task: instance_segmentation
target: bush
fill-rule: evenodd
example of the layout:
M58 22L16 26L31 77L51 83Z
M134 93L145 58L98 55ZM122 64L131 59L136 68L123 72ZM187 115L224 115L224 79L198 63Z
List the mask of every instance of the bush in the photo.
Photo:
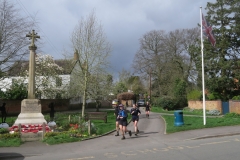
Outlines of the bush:
M208 100L214 100L221 99L221 97L218 93L214 92L213 93L209 93L207 96Z
M158 97L156 98L152 98L152 100L151 105L154 106L160 106L161 100L162 99Z
M172 110L176 109L176 104L177 106L176 99L169 97L162 97L161 99L160 97L159 103L162 108L163 106L163 109Z
M234 113L228 113L224 115L224 117L229 118L240 118L240 114Z
M45 137L52 137L56 136L61 132L46 132L44 136Z
M20 136L21 135L17 132L11 134L10 133L2 134L0 134L0 139L4 139L15 138L19 138Z
M193 90L187 94L187 100L201 100L202 96L202 92L198 90Z
M240 100L240 95L236 96L235 96L231 99L234 100Z
M23 80L16 80L11 86L11 88L7 89L6 92L1 92L0 94L3 99L19 99L21 100L27 98L27 89L25 85L22 81Z
M10 133L9 132L9 130L5 128L0 128L0 134Z

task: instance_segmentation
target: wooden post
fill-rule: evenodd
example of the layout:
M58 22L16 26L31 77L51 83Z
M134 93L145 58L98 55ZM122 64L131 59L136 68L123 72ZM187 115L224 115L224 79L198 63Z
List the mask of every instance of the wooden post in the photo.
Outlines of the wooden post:
M18 124L19 133L20 139L21 137L21 123Z
M91 120L88 120L88 134L91 135Z
M43 122L42 129L43 133L42 131L42 139L43 139L46 132L46 126L45 122Z
M81 117L79 115L79 121L78 119L79 123L78 121L79 125L81 121Z
M69 122L70 124L71 116L71 115L69 115Z

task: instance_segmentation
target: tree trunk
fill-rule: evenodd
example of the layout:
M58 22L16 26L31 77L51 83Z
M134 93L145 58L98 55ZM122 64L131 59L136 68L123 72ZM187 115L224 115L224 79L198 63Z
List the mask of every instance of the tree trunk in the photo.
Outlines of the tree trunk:
M99 112L99 101L96 101L96 112Z
M83 118L85 113L86 99L87 85L87 80L88 80L87 76L87 72L85 70L84 81L85 84L84 85L84 90L83 99L82 112L82 116Z

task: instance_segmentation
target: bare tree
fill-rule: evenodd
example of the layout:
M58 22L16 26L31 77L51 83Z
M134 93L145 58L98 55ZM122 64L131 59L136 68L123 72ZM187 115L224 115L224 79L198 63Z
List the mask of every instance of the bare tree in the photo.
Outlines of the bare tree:
M74 84L78 83L78 94L83 94L82 116L84 116L86 102L88 91L90 87L90 77L99 73L104 73L109 64L108 59L110 52L111 48L103 31L102 25L97 21L94 11L89 14L89 16L80 20L78 24L73 31L71 39L73 48L76 52L77 56L77 60L78 70L75 65L74 73L76 78L74 78L79 80Z
M18 11L14 6L14 5L9 3L9 1L5 0L0 0L0 60L1 72L0 77L4 77L5 73L10 69L13 68L12 64L17 64L13 62L15 62L20 60L24 58L25 55L29 53L29 49L25 46L29 45L29 41L26 37L26 34L32 29L33 25L34 24L27 20L29 18L21 17Z
M172 31L167 33L165 31L157 30L159 31L154 30L147 33L140 39L140 49L136 54L134 60L133 66L135 70L144 75L143 77L150 77L146 75L152 74L153 83L155 94L162 95L167 95L171 94L173 84L177 77L185 80L186 82L194 78L194 65L189 48L191 46L197 44L197 39L199 38L198 29L194 28L195 29L185 29Z

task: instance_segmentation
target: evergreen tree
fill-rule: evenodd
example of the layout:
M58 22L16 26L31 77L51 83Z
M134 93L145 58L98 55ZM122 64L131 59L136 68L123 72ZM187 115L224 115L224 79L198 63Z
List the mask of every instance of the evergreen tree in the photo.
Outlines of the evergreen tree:
M236 6L235 4L240 0L218 0L214 3L207 3L207 8L206 6L207 14L206 19L212 26L214 34L216 39L216 44L213 48L210 43L207 41L204 42L204 56L205 68L206 78L205 76L206 84L206 88L211 92L218 92L222 100L227 100L231 98L235 94L233 91L236 86L234 81L236 74L235 74L239 67L238 63L239 53L235 50L240 48L237 42L239 38L236 38L236 33L235 33L237 22L235 18L236 12L234 12Z

